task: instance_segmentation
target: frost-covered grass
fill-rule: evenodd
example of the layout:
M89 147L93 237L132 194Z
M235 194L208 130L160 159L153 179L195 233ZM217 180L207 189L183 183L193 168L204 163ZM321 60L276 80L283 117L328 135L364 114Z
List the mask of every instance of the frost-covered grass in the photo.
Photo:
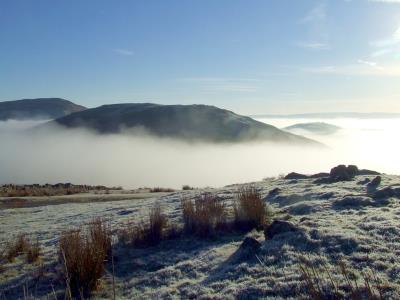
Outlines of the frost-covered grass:
M242 258L239 247L244 238L243 234L232 232L206 239L190 236L166 240L153 247L133 247L114 240L114 278L117 298L128 299L143 299L150 298L175 299L195 297L206 299L254 299L258 298L299 299L311 294L300 268L305 257L307 263L320 271L322 290L331 290L331 275L340 293L348 295L349 289L345 278L338 267L338 262L342 262L357 285L362 286L365 274L371 274L372 282L380 285L384 298L399 299L400 292L400 199L390 198L384 201L371 199L367 194L365 185L356 184L367 176L358 176L354 181L320 185L313 184L312 180L288 180L272 178L252 183L265 201L273 207L275 218L288 220L298 227L299 231L280 234L265 242L263 233L255 231L248 233L262 243L260 251L249 258ZM65 229L77 227L95 217L108 219L114 234L128 223L138 223L148 218L151 209L157 201L161 204L162 211L172 223L182 224L181 197L194 199L200 192L211 192L223 200L227 209L233 212L233 204L241 185L231 185L224 188L177 192L166 195L151 194L140 199L134 198L117 201L86 203L71 203L24 208L0 210L0 240L5 241L22 232L38 238L43 250L41 263L29 264L18 256L13 263L5 262L0 277L0 289L6 299L23 298L24 289L38 298L44 298L52 292L63 294L64 283L57 273L57 250L59 234ZM113 265L108 261L106 265L106 274L102 277L96 298L112 298ZM400 177L382 175L382 186L400 187ZM278 193L269 194L275 187L280 189Z

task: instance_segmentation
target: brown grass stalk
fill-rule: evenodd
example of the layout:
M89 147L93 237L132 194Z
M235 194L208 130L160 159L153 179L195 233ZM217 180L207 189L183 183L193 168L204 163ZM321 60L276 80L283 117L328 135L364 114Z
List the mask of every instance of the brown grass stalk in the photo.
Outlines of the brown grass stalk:
M183 214L184 231L188 234L194 234L201 237L207 237L213 234L218 229L226 227L226 211L225 204L216 196L209 194L204 194L196 197L194 202L188 198L182 198L181 203Z
M254 229L262 229L267 222L268 212L266 203L263 200L259 191L255 187L251 186L247 186L239 190L234 204L234 219L235 227L240 230L247 231Z
M82 295L87 298L95 288L96 289L98 285L98 281L104 273L105 266L105 262L109 255L111 250L111 234L109 226L104 220L97 218L90 222L87 226L74 230L68 230L62 233L60 238L59 251L60 260L62 264L64 274L68 293L72 295Z

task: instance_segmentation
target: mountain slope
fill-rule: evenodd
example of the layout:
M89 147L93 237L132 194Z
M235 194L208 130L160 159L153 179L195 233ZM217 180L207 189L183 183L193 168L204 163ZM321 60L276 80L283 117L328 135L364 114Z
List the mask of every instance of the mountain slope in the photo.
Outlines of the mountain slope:
M72 114L55 120L54 123L70 128L86 128L94 130L100 133L117 133L121 131L140 128L151 134L162 137L169 137L190 140L201 140L223 142L243 141L259 139L279 142L311 144L318 144L318 143L300 136L285 132L277 128L252 119L248 117L238 115L230 111L207 105L162 105L147 103L121 104L105 105Z
M3 121L13 119L19 120L30 119L52 119L60 117L67 115L71 113L82 111L86 108L64 99L58 98L38 98L36 99L26 99L10 101L0 102L0 121Z

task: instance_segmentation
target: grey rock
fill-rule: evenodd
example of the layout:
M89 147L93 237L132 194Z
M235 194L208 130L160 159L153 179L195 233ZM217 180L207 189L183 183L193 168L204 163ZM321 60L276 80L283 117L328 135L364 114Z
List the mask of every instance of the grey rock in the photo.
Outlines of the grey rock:
M362 169L358 171L357 175L381 175L381 173L376 171L366 169Z
M269 191L268 196L269 197L273 197L277 195L281 192L281 189L279 188L274 188L273 190Z
M290 173L283 178L289 180L296 179L306 179L309 177L306 175L294 172L292 172Z
M261 247L261 243L257 240L254 238L250 237L246 237L244 240L236 253L236 259L239 260L247 259L252 258L258 253Z
M379 186L380 185L382 180L381 176L379 176L375 177L370 183L368 183L367 187L375 187L375 188Z
M354 178L357 174L358 176L359 171L358 167L354 165L349 165L347 168L347 172L351 178Z
M365 179L358 182L356 183L359 185L364 185L369 183L372 181L368 178L365 178Z
M387 187L377 191L373 194L373 198L376 199L381 199L388 198L396 196L396 194L394 190L390 187Z
M334 182L341 181L350 181L354 176L355 175L351 176L353 170L349 171L347 167L344 165L339 165L339 166L332 168L330 172L330 177Z
M342 199L334 201L331 205L335 208L355 208L374 205L375 203L371 198L367 197L347 196Z
M296 227L293 223L287 221L279 220L274 220L272 224L264 229L264 234L266 239L271 239L277 235L290 232L298 232L300 228Z
M320 178L329 177L330 174L329 173L322 172L315 174L314 174L308 177L310 178L317 179L315 178Z

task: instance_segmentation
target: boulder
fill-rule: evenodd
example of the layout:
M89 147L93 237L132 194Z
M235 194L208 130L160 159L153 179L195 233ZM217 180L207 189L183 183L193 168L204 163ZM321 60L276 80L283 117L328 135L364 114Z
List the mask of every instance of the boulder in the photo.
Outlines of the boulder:
M374 187L374 188L378 187L381 183L382 179L381 176L379 176L375 177L370 183L368 183L367 187L370 188Z
M296 179L307 179L308 177L307 175L301 174L294 172L292 172L290 173L283 178L289 180Z
M384 188L375 192L372 197L375 199L382 199L396 196L396 192L390 187L385 187L387 188Z
M273 197L279 194L281 190L280 188L276 188L272 189L270 192L269 190L268 197Z
M264 231L265 239L271 239L275 236L281 234L291 232L298 232L300 228L296 227L293 223L287 221L279 220L274 220L271 225L265 228Z
M354 176L353 177L349 174L351 174L348 169L345 165L339 165L339 166L332 168L330 172L330 177L332 180L336 182L341 181L350 181Z
M314 178L312 179L320 178L329 177L330 174L329 173L321 172L320 173L314 174L309 176L309 178Z
M356 208L375 205L375 203L372 199L368 197L356 196L347 196L342 199L338 200L335 200L331 205L335 208Z
M236 259L239 260L248 259L254 257L259 251L261 247L261 243L257 240L254 238L250 237L246 237L244 240L236 253Z
M382 174L376 171L366 169L362 169L358 171L357 175L380 175Z
M347 168L347 172L350 177L353 178L357 175L358 175L359 171L358 167L354 165L349 165Z
M333 180L329 177L322 177L324 178L319 178L313 181L314 184L329 184L335 182L334 180Z
M364 185L370 183L371 180L369 178L365 178L365 179L358 182L356 183L359 185Z

